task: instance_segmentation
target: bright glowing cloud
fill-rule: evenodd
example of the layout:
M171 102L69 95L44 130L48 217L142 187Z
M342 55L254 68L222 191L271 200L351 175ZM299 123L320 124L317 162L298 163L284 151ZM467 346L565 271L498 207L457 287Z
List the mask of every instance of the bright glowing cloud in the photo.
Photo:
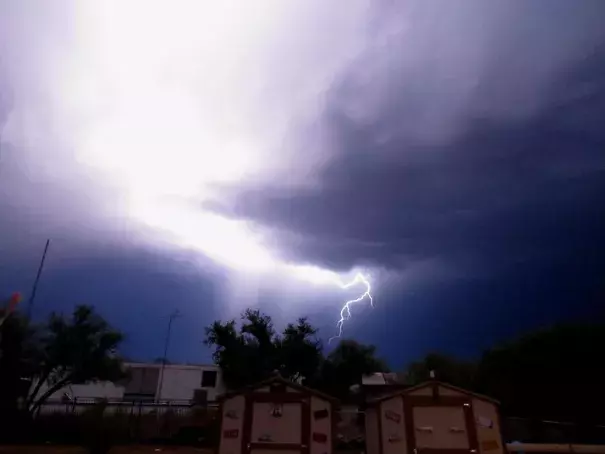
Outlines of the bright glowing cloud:
M317 95L326 91L335 72L351 54L347 37L322 44L324 61L317 65L299 66L310 59L309 48L318 48L314 41L324 32L334 33L322 19L317 25L310 43L286 40L287 54L279 44L290 31L288 27L308 16L317 21L326 15L311 10L307 4L277 0L250 3L230 0L217 2L181 1L106 1L100 2L79 2L76 7L77 43L71 58L56 78L61 88L57 102L67 124L79 121L72 140L78 162L99 171L123 191L122 207L127 216L155 229L171 242L201 252L215 261L249 273L287 273L298 279L320 285L335 285L344 289L358 285L365 291L359 299L369 298L370 283L361 273L349 280L330 270L284 263L252 225L203 210L202 202L222 197L217 184L239 182L247 178L258 178L271 167L281 167L289 154L275 146L283 143L291 119L309 112L309 106L317 106ZM364 3L359 1L344 20L340 10L334 17L333 27L353 31L363 18ZM351 302L347 303L338 326L342 329ZM296 86L296 91L284 90L283 80ZM294 54L293 68L282 66Z

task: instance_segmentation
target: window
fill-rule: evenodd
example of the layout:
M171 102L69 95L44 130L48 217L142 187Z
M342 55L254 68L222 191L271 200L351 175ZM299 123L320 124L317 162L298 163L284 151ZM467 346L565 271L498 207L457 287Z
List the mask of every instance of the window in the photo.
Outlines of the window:
M201 387L213 388L216 386L217 378L217 371L203 371L202 374L202 378Z

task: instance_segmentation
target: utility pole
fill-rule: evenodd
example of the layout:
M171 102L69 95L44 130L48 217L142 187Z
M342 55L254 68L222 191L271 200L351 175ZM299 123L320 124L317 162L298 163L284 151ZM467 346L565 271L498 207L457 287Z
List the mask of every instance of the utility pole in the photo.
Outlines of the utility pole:
M165 367L167 358L167 353L170 339L172 323L174 319L180 315L178 309L170 313L167 329L164 348L164 353L162 359L162 363L160 371L156 401L160 401L161 397L164 374Z
M30 318L37 289L38 284L42 273L46 257L50 242L50 239L47 239L43 254L41 260L35 280L33 284L32 290L28 304L27 309L27 317Z

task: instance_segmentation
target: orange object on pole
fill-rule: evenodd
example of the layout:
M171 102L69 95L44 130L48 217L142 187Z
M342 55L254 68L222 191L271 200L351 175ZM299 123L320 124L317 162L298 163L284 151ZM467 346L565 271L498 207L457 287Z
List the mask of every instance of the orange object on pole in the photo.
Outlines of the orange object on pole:
M14 292L11 296L8 302L8 304L4 312L4 313L0 319L0 326L4 325L3 324L10 315L14 311L21 300L22 298L21 294L18 292Z
M14 311L22 299L22 296L20 292L16 292L12 294L10 299L9 302L7 310L9 313Z

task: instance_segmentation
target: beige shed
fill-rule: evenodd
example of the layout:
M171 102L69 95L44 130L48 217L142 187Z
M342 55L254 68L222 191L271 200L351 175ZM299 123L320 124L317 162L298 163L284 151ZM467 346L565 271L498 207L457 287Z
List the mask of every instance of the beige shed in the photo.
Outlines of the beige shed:
M366 446L368 454L506 454L501 434L498 402L488 397L472 393L450 385L435 381L432 381L369 401L366 410Z
M219 454L331 454L332 450L335 422L336 400L324 394L293 383L277 376L268 380L240 391L226 394L222 397L220 410L221 424Z

